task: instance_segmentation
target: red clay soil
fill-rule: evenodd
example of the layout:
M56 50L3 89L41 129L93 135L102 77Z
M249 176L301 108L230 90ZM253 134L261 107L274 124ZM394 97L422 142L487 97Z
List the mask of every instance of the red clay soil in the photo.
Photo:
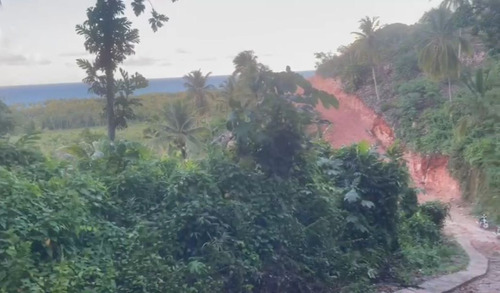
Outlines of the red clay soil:
M348 145L362 141L368 141L373 145L377 145L382 151L394 143L395 137L393 130L383 118L363 103L363 101L356 96L347 94L343 90L340 82L332 79L326 79L316 76L310 79L314 87L327 92L336 96L339 101L339 109L330 108L326 110L321 104L316 108L322 115L322 116L333 123L333 127L325 134L325 138L335 147L340 147L344 145ZM421 201L438 199L447 202L460 198L460 190L458 182L451 177L447 168L448 161L447 157L437 156L428 157L408 151L405 154L409 169L416 187L426 190L426 194L421 196Z

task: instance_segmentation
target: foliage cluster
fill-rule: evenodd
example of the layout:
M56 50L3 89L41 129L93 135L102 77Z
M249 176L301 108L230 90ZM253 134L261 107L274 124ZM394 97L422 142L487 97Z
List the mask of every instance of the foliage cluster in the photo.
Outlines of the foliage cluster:
M464 72L464 86L458 90L456 98L450 103L445 101L436 84L421 78L411 80L399 86L397 99L386 106L382 109L395 126L397 136L403 140L409 147L417 151L431 155L445 154L450 156L450 170L461 183L464 197L477 203L493 218L500 217L497 208L500 204L496 195L499 191L498 183L500 171L499 164L499 143L498 128L500 124L499 107L499 90L498 81L500 76L499 63L493 59L486 62L483 68L476 70L474 76Z
M441 241L439 228L423 210L410 216L400 210L401 194L408 192L408 174L397 157L386 160L363 144L335 151L323 145L312 144L303 155L307 157L300 171L286 179L241 164L225 151L216 146L202 161L184 161L173 158L156 159L140 144L120 141L114 143L102 142L100 148L104 156L97 158L83 157L71 164L47 160L39 155L29 162L20 156L1 162L0 173L1 196L0 213L0 259L3 265L0 271L0 292L24 291L37 292L144 292L368 292L371 283L395 274L389 269L396 264L405 266L406 258L398 256L404 247L425 241L431 247ZM8 145L12 151L23 153L23 147Z

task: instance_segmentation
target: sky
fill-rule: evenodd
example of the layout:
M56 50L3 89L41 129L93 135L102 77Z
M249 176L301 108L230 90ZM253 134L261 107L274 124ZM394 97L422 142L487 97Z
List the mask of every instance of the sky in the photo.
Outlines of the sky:
M131 72L139 72L148 78L178 77L197 69L217 75L230 74L233 70L232 60L236 54L244 50L253 50L262 62L274 70L283 70L288 64L294 71L313 70L315 65L314 52L335 52L338 47L353 42L354 36L350 33L357 30L359 20L365 16L379 16L382 24L399 23L412 24L418 21L424 12L438 5L437 0L180 0L172 4L170 0L150 0L156 10L167 15L171 19L159 32L153 33L149 27L146 14L138 18L128 11L135 27L140 30L141 42L136 48L136 54L127 60L123 68ZM86 17L86 9L94 4L96 0L2 0L3 5L0 9L0 86L78 82L84 77L84 72L76 66L75 59L80 58L92 58L84 50L82 37L75 34L75 25L83 23Z

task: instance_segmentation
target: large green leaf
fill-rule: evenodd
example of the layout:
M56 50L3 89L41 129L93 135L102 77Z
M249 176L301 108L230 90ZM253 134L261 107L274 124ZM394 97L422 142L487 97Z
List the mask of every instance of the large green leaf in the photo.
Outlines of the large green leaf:
M344 200L350 203L352 203L358 201L360 198L360 196L357 191L353 188L344 196Z

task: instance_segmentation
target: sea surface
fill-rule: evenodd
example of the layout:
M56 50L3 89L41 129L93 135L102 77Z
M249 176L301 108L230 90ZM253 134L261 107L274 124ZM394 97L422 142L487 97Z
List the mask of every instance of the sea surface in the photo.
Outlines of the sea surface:
M83 83L64 83L62 84L28 85L18 86L0 87L0 100L9 105L23 105L27 106L35 104L41 104L49 100L60 100L92 98L98 97L88 92L88 86ZM160 79L149 79L149 87L136 91L136 95L150 94L155 93L176 93L184 91L184 80L181 78L164 78ZM226 80L228 76L213 76L209 78L208 83L216 87L218 87ZM314 71L304 71L299 73L308 78L314 75Z

